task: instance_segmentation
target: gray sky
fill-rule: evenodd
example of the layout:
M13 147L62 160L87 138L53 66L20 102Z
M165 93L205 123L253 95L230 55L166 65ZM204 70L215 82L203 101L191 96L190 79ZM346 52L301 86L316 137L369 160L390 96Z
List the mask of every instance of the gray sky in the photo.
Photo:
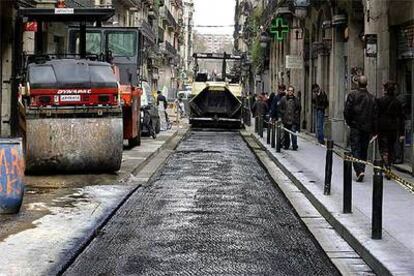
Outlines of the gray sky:
M234 20L235 0L194 0L195 6L194 25L234 25ZM226 34L232 34L234 30L234 27L229 27L225 28L196 28L196 31L203 33Z

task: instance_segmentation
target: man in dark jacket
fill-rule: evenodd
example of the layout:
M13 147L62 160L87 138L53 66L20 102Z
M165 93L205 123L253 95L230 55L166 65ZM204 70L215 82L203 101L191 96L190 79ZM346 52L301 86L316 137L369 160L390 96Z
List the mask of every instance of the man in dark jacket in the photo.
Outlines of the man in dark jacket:
M162 95L161 91L157 91L157 106L159 106L161 102L162 102L164 109L167 110L168 104L166 97L163 95Z
M262 93L262 94L258 96L252 107L252 108L253 117L257 117L261 116L265 121L265 117L268 111L268 108L266 98L264 93Z
M327 94L321 89L319 85L315 83L315 84L312 85L312 89L313 93L312 100L316 113L316 136L319 142L319 143L323 144L325 143L324 138L324 128L325 110L328 106L329 103L328 100Z
M270 116L272 120L276 121L278 120L280 116L278 108L280 100L286 95L286 86L282 84L281 83L278 87L278 91L277 95L274 96L271 102L270 109Z
M389 170L394 160L394 145L397 139L397 134L404 134L404 123L405 117L403 111L402 105L395 95L395 89L396 85L392 82L387 82L384 86L385 95L377 100L378 116L378 134L379 148L385 165ZM400 139L404 139L404 135Z
M352 91L348 96L345 104L344 115L346 122L350 128L350 135L351 149L353 157L366 161L370 137L376 134L377 130L377 111L375 97L369 93L367 89L367 80L366 76L360 76L358 82L358 88L356 91ZM355 162L353 163L358 182L362 182L365 174L365 165Z
M287 95L280 100L279 109L283 124L285 128L293 132L298 132L300 125L300 115L301 107L300 103L298 99L294 94L294 87L289 85ZM284 141L283 141L285 149L289 149L290 145L290 137L292 140L292 146L293 150L297 150L298 147L297 142L297 138L296 136L285 131L284 134Z

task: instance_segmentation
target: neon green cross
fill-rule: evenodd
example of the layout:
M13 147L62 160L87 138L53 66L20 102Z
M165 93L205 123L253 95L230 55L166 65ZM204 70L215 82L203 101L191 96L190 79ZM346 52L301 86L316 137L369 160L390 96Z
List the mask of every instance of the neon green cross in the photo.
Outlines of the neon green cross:
M278 17L274 19L273 18L272 23L270 29L270 33L275 35L276 40L281 41L283 41L285 37L285 33L287 35L289 32L289 27L287 23L286 24L282 17Z

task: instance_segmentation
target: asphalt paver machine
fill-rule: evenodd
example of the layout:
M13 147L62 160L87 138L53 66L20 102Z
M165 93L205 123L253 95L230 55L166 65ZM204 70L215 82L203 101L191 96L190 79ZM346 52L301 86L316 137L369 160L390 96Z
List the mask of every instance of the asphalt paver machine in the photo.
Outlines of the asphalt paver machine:
M16 40L16 58L15 65L16 75L20 82L18 102L19 110L19 129L24 140L25 148L26 170L32 173L57 172L112 172L120 169L122 158L124 132L120 85L115 73L114 67L109 63L104 61L109 58L87 53L86 44L86 26L93 23L98 25L107 20L114 14L114 10L109 8L21 8L18 12L16 31L19 36ZM69 24L79 23L79 54L57 54L51 55L42 52L44 42L41 27L47 22L63 22ZM27 22L36 22L38 30L35 34L35 55L29 56L23 53L22 39L24 27ZM139 103L139 95L136 90L131 89L125 93ZM129 139L136 139L139 134L136 128L129 131L133 132ZM139 124L139 107L135 107L136 109L135 124Z
M191 125L197 127L230 127L239 128L243 126L242 117L243 110L242 105L243 99L240 78L237 74L227 75L227 61L241 62L242 57L237 55L214 53L194 53L193 56L195 63L194 73L195 77L189 102L189 120ZM199 67L198 60L217 60L222 61L222 71L220 75L213 76L208 72L199 72Z

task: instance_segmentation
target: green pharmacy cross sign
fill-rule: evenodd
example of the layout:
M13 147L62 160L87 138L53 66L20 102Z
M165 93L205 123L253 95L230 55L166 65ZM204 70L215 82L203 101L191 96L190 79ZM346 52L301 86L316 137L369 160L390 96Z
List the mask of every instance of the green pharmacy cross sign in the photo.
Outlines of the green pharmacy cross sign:
M282 42L289 32L289 27L288 25L282 17L278 17L274 19L273 18L270 28L270 33L274 35L275 39Z

